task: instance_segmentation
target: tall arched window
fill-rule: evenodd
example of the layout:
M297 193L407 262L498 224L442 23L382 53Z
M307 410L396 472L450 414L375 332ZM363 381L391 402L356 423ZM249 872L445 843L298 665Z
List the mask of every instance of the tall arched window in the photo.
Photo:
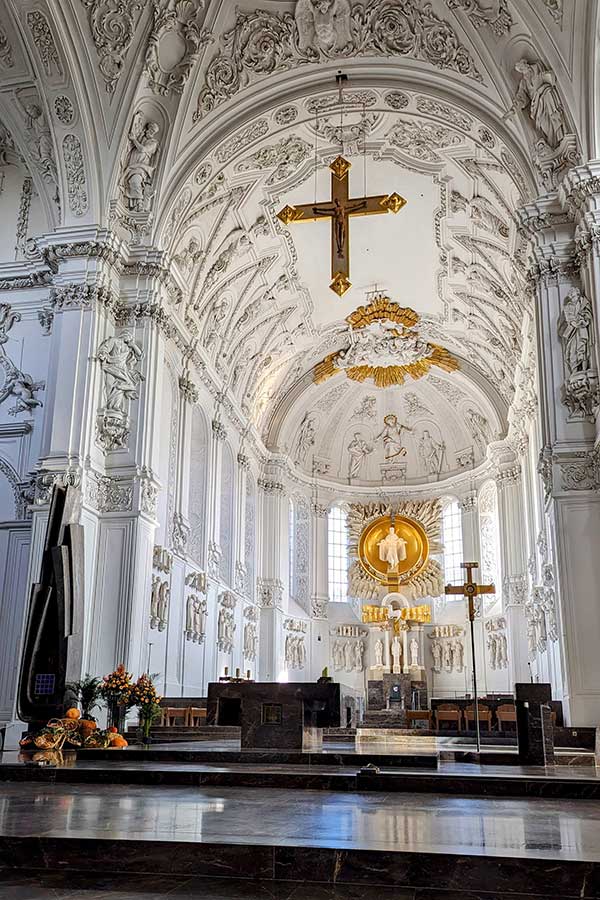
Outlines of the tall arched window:
M206 516L206 504L205 500L207 461L208 430L201 410L195 405L192 416L190 466L189 493L189 506L190 536L188 544L188 551L191 557L200 568L204 565Z
M246 512L245 535L245 560L247 583L249 588L250 598L254 599L256 577L255 573L256 533L256 488L254 478L252 473L248 472L246 483Z
M230 446L225 443L223 447L222 462L221 493L220 524L220 544L222 552L221 567L221 576L226 584L231 584L232 578L233 532L234 473L233 455Z
M496 588L496 593L492 604L501 603L501 561L497 493L497 488L494 481L487 481L482 487L479 494L478 501L480 530L481 564L480 574L482 583L493 583Z
M335 506L329 511L328 518L328 574L329 600L335 602L346 602L348 598L348 530L346 512L343 507Z
M460 566L463 561L462 517L458 501L450 498L442 510L442 541L444 549L443 556L444 575L446 584L460 584L464 582L464 573Z

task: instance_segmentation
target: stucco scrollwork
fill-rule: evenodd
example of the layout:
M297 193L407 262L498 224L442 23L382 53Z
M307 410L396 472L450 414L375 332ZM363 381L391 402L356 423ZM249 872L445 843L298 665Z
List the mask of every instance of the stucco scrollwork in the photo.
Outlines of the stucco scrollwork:
M146 71L151 89L160 95L167 96L172 92L178 94L182 92L192 66L196 60L202 47L213 40L212 36L201 28L202 13L206 5L205 0L155 0L153 27L146 54Z
M27 15L27 23L44 69L45 74L49 78L63 75L63 70L60 58L51 29L47 20L43 13L39 10L31 10Z
M476 29L488 25L497 36L501 36L509 31L514 22L508 9L507 0L446 0L450 9L463 8Z
M122 71L125 56L131 44L140 13L146 5L144 0L82 0L83 6L87 9L92 37L99 57L99 67L109 93L114 91Z
M88 199L83 152L80 140L76 135L68 134L63 140L63 155L67 182L69 207L74 216L84 216L88 210Z
M367 3L336 0L298 0L294 16L291 12L276 13L261 9L250 12L238 9L235 24L223 37L221 51L213 57L206 71L204 87L200 91L194 120L197 121L248 85L269 74L284 71L317 61L358 56L407 56L423 60L443 69L450 69L481 82L482 77L468 51L459 41L457 34L449 23L435 14L431 4L420 4L413 0L405 0L398 4L385 0L371 0Z

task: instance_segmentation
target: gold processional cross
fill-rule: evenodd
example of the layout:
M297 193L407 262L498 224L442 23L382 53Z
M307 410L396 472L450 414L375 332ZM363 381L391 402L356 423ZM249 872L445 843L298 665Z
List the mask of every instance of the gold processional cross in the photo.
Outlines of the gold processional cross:
M340 155L329 166L332 173L331 180L331 200L319 203L295 206L287 205L276 215L286 226L293 222L310 221L326 218L331 218L331 237L332 241L331 256L331 289L341 297L351 286L349 279L349 217L354 216L372 215L391 212L395 214L399 212L407 201L397 193L359 198L349 198L349 171L352 164Z
M469 615L473 674L474 708L476 732L477 748L478 754L481 749L478 700L475 647L474 622L476 616L475 597L486 594L495 594L496 590L494 584L479 584L474 581L473 570L479 568L479 564L474 562L461 563L461 568L467 571L466 580L463 585L454 586L449 584L445 588L445 595L462 595L468 599L468 611Z

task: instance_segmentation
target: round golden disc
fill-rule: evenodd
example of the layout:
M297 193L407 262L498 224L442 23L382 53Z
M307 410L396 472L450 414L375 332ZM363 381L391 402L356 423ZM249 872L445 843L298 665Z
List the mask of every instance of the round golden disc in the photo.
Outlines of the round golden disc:
M417 521L401 516L395 516L392 524L391 516L387 515L378 518L369 523L362 532L359 542L359 561L363 569L372 577L384 585L395 581L399 584L406 584L423 570L429 558L429 542L425 530ZM396 572L389 572L388 563L379 559L379 544L388 534L393 523L397 534L406 541L406 559L400 561Z

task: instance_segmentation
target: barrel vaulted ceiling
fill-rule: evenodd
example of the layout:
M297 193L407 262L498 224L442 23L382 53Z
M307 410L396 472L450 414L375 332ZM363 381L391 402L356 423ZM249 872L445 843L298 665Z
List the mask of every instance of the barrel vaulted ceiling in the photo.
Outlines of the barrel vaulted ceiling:
M40 226L108 225L118 188L119 168L134 110L159 123L161 147L150 239L173 265L182 300L169 312L195 342L202 360L267 447L294 457L303 423L313 416L318 434L310 454L296 464L342 482L348 470L347 445L356 433L373 442L384 415L394 413L407 427L407 478L417 480L425 474L418 448L425 431L445 446L444 474L461 469L470 446L474 466L485 456L485 444L474 433L473 414L490 441L505 437L524 390L531 390L531 310L526 287L526 244L516 225L515 209L545 190L530 159L535 136L525 115L510 112L519 78L513 67L522 57L538 60L554 72L582 155L595 153L593 80L581 68L592 58L593 10L583 0L434 0L323 1L320 5L326 26L332 5L339 9L335 33L308 34L301 4L282 0L227 2L192 0L0 0L0 117L17 164L30 170L40 199ZM447 349L460 363L457 372L434 372L390 389L349 380L342 374L315 385L313 366L348 343L347 315L379 293L419 314L418 336ZM330 234L327 222L283 225L275 213L284 205L327 200L330 189L329 163L341 152L351 163L351 195L399 192L409 202L399 214L353 218L350 228L352 288L340 299L329 288ZM182 47L155 40L160 16L171 12L185 20L191 65L165 77L166 57L176 58ZM42 171L29 106L40 106L54 148L55 172ZM360 475L367 484L380 478L374 452ZM80 167L80 198L73 198L68 168ZM341 69L347 76L341 108L334 75ZM576 83L590 83L589 97L573 90ZM366 404L373 416L356 414Z

